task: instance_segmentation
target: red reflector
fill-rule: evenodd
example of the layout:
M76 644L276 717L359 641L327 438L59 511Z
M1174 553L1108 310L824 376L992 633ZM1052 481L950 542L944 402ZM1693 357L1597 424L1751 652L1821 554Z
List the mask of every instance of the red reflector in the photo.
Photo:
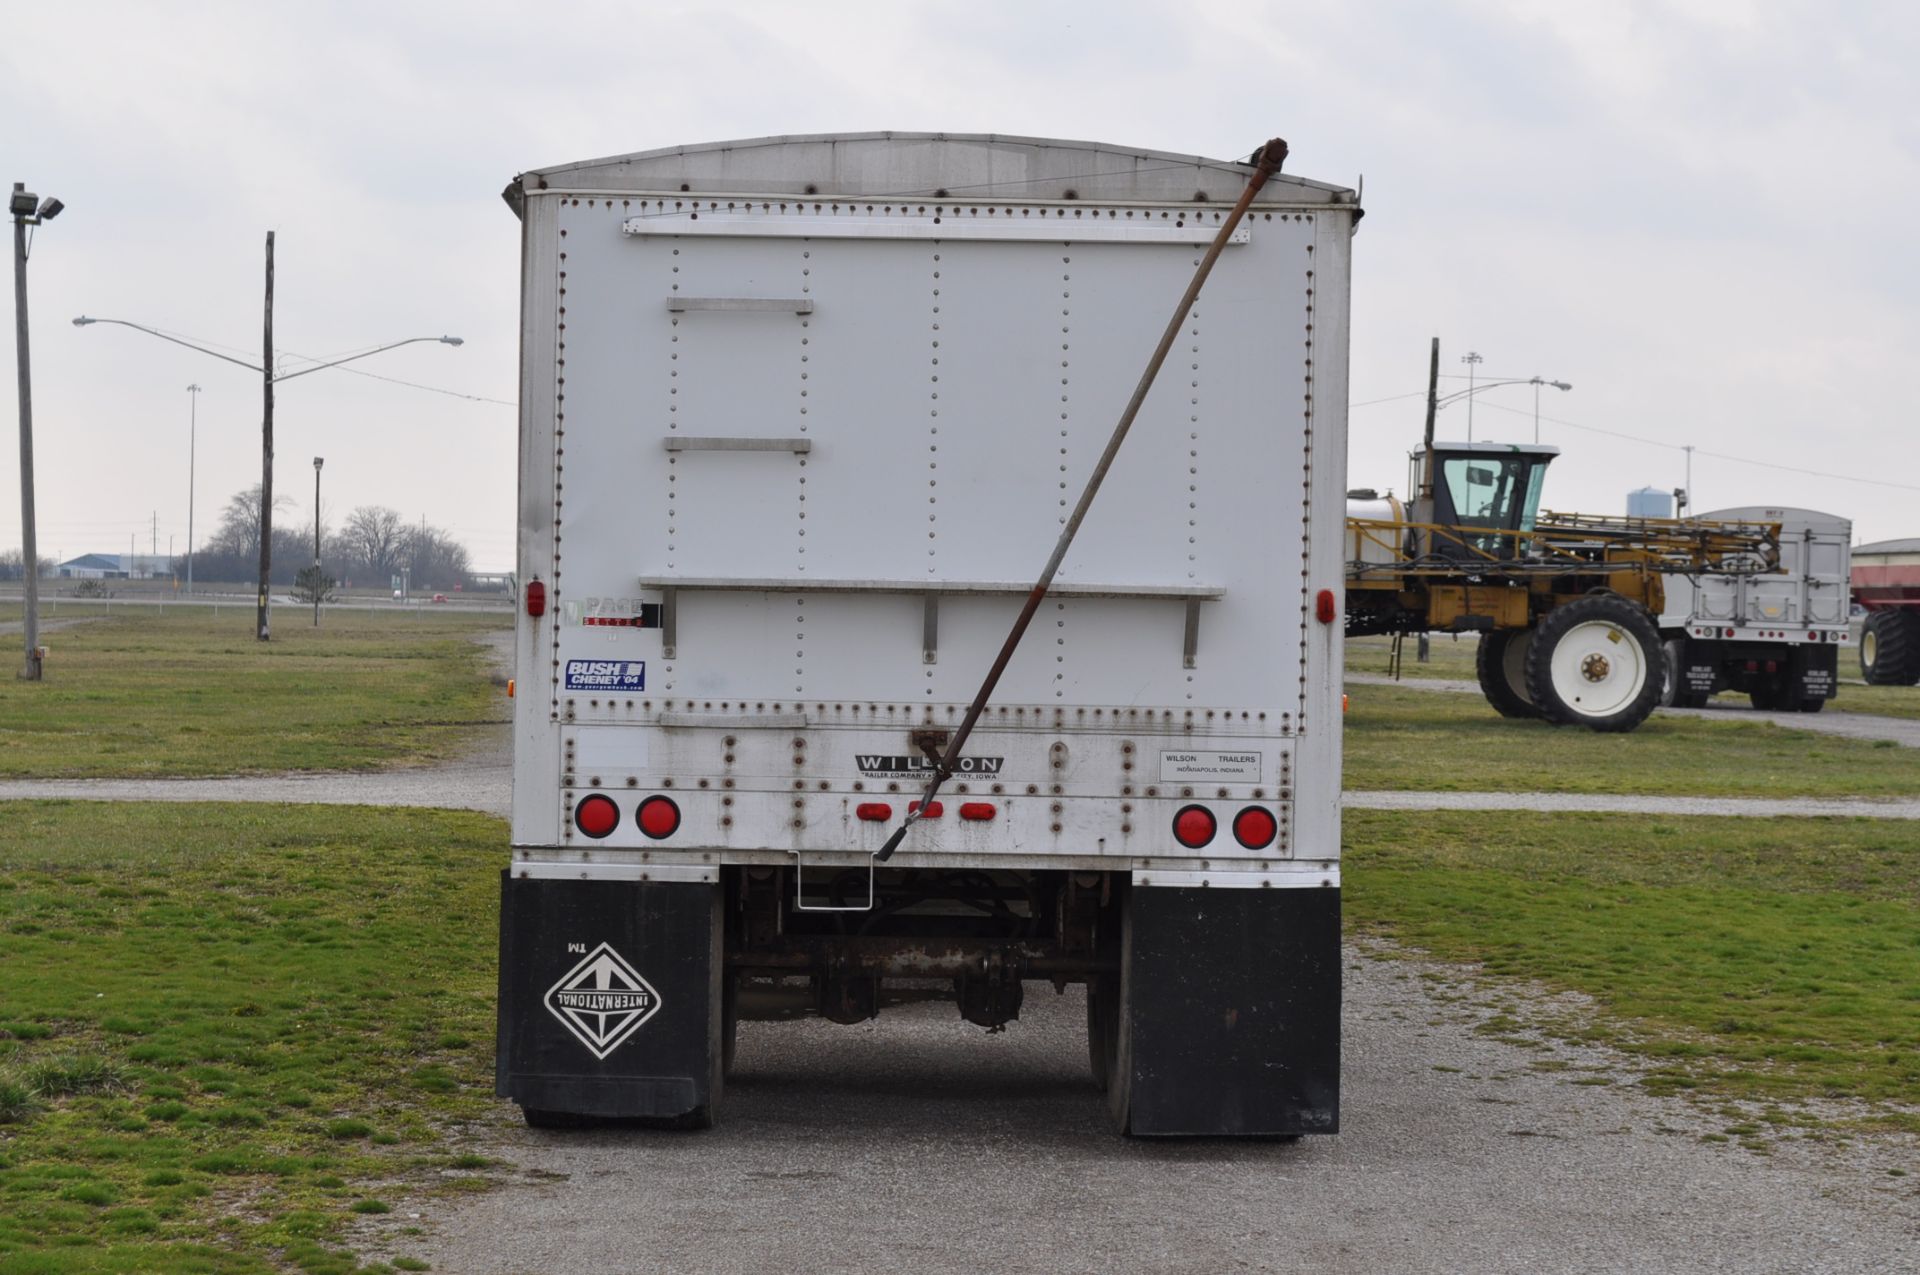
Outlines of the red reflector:
M1747 660L1745 664L1746 671L1751 673L1758 671L1758 662L1754 660Z
M1726 628L1724 631L1724 636L1730 639L1735 636L1735 630L1732 628Z
M970 802L961 804L958 812L961 819L971 821L991 821L996 816L996 806L991 803Z
M1816 631L1809 631L1808 636L1809 640L1817 642L1821 640L1821 634Z
M585 835L598 839L606 837L618 826L620 815L619 808L613 800L603 795L595 794L582 799L575 807L573 817L576 828Z
M1175 814L1173 829L1176 840L1186 848L1199 848L1209 843L1214 837L1217 830L1217 822L1213 814L1204 807L1193 805L1183 808Z
M546 609L546 590L543 582L535 580L527 583L524 588L524 598L527 616L537 618L543 616Z
M1262 849L1272 843L1277 834L1277 821L1274 815L1266 809L1258 807L1247 807L1234 818L1233 829L1236 840L1244 847L1251 849Z
M1316 619L1323 624L1331 624L1336 617L1336 600L1333 591L1328 589L1323 589L1318 592L1316 599Z
M927 806L923 817L930 818L940 818L944 813L943 802L935 801ZM909 813L920 810L922 804L917 800L910 803L909 808Z
M865 821L884 822L891 818L891 806L886 803L861 803L856 806L856 814L859 819Z
M658 840L671 836L680 827L681 815L676 803L671 798L655 795L642 802L637 811L636 820L642 832L650 838Z

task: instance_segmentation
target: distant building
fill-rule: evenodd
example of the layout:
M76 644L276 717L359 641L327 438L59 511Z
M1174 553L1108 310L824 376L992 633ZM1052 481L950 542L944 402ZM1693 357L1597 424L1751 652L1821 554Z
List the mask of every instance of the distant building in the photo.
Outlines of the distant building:
M1665 519L1673 517L1673 496L1671 492L1653 487L1645 487L1628 493L1627 500L1627 513L1628 517Z
M56 577L66 579L146 579L166 577L172 574L172 560L166 556L150 555L118 555L86 554L58 565L55 570Z
M56 569L56 576L65 579L103 579L126 578L118 555L86 554L59 564Z

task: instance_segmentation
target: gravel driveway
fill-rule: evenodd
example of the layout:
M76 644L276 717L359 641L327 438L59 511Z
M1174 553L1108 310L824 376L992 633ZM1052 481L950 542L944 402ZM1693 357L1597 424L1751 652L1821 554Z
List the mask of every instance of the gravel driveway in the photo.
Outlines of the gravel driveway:
M380 1256L411 1255L465 1275L588 1270L603 1272L1205 1272L1235 1271L1422 1272L1910 1272L1920 1267L1920 1193L1888 1170L1920 1159L1915 1139L1776 1143L1767 1155L1711 1141L1731 1121L1600 1079L1631 1079L1625 1060L1590 1049L1506 1043L1473 1030L1500 1008L1455 972L1349 953L1342 1133L1295 1143L1119 1140L1107 1131L1103 1102L1087 1078L1081 997L1037 994L1003 1035L962 1024L948 1005L917 1004L853 1029L819 1022L745 1025L719 1128L706 1133L538 1132L520 1127L507 1106L498 1125L474 1132L478 1150L507 1162L510 1186L480 1195L408 1200L362 1236Z

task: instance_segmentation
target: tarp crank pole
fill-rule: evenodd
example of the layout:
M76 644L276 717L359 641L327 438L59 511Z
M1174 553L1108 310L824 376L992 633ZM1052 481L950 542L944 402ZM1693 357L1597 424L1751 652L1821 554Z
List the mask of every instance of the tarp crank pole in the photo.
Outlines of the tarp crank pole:
M1253 157L1254 171L1242 193L1207 250L1140 379L1038 579L965 716L935 768L924 795L874 858L882 863L891 858L914 823L929 809L943 781L951 775L965 744L1045 596L1059 568L1213 266L1258 193L1287 157L1288 148L1283 139L1269 140Z

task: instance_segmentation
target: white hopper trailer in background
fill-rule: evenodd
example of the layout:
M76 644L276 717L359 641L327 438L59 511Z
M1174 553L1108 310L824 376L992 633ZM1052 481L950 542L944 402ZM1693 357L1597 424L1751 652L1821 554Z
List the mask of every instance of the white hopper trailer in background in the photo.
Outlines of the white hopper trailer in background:
M1341 597L1350 239L1361 212L1351 191L1282 174L1270 179L1225 247L1051 589L939 794L890 860L877 859L950 743L1197 266L1253 172L1249 165L1098 144L1000 136L870 133L680 147L526 172L506 191L524 226L518 654L511 862L503 878L498 1088L538 1124L607 1117L710 1122L742 1012L861 1021L904 999L948 996L969 1022L1002 1028L1032 990L1087 986L1090 1065L1119 1130L1136 1134L1302 1134L1338 1127Z
M1850 519L1799 508L1749 506L1702 514L1702 522L1779 524L1778 559L1775 569L1679 574L1668 576L1659 627L1665 650L1664 704L1698 708L1717 692L1731 690L1747 694L1755 708L1817 713L1837 691L1839 648L1851 642L1849 579Z

